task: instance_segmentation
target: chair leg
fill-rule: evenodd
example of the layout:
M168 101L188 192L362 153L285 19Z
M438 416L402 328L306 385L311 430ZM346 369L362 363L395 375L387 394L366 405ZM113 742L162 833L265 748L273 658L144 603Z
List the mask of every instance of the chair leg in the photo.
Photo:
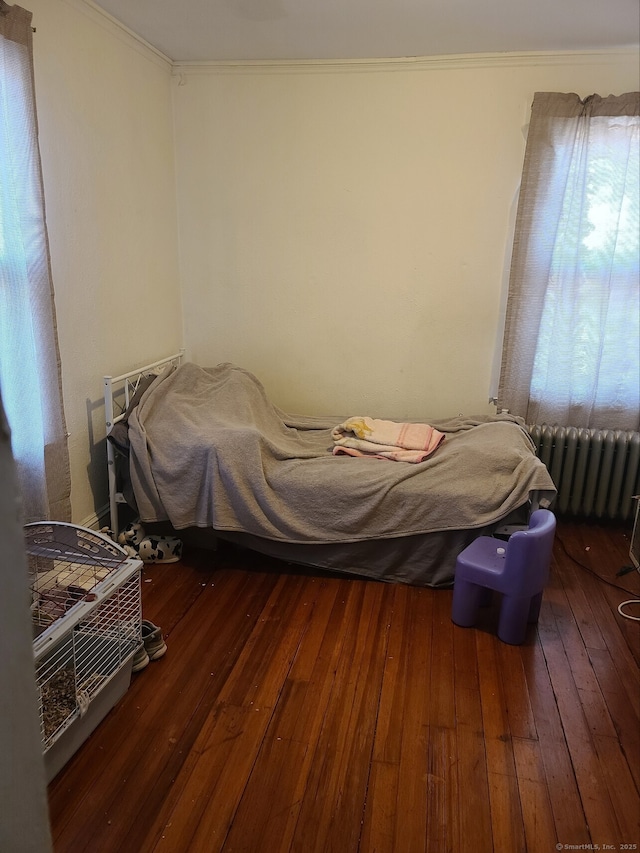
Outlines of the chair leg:
M542 590L540 593L532 597L530 602L530 606L528 618L528 623L536 623L538 622L541 606L543 595Z
M504 595L502 601L498 629L498 635L501 641L509 644L518 645L523 643L526 635L528 620L532 600L528 597L520 597Z
M473 583L457 577L454 582L454 589L452 609L452 621L458 625L465 627L470 627L474 625L476 621L478 608L484 592L484 588Z

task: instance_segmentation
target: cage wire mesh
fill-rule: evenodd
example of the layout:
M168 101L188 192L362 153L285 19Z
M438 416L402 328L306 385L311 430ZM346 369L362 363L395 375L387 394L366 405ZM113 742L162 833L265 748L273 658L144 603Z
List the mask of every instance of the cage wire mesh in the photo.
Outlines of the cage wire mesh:
M78 717L84 716L93 698L131 658L141 641L141 615L140 560L129 558L123 549L107 537L86 528L57 522L42 522L25 526L24 531L29 573L34 634L34 652L43 748L45 752Z

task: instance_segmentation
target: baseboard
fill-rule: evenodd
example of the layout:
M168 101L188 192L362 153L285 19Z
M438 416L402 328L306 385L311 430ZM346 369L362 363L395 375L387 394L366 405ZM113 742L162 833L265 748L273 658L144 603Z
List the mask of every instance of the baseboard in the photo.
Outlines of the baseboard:
M104 526L108 526L109 518L109 506L107 505L99 509L97 513L92 514L80 522L80 526L99 531Z

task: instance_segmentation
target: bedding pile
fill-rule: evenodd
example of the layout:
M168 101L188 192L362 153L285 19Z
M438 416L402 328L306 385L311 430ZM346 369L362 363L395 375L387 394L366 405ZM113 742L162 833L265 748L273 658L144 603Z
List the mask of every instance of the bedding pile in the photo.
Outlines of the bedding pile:
M270 540L294 543L342 543L394 538L439 531L486 528L525 504L535 491L546 506L556 494L547 469L534 454L534 446L521 420L508 415L455 418L429 422L440 438L436 450L418 464L392 464L333 453L336 418L305 417L284 413L270 402L260 381L247 371L228 362L209 369L186 363L161 375L150 385L129 417L130 472L141 523L169 521L178 530L194 526L241 532Z
M367 417L351 417L337 426L332 431L332 437L335 443L333 454L375 458L414 463L422 462L433 453L445 438L444 434L427 424L415 423L401 423Z

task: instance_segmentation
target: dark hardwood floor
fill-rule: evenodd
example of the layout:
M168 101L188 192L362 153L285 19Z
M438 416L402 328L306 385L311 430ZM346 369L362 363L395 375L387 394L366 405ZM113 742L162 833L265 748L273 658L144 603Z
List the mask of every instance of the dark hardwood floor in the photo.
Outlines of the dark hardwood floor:
M506 853L601 848L634 850L640 846L640 623L621 618L617 604L640 595L640 577L636 572L617 578L616 573L628 560L630 529L559 521L551 575L537 628L531 627L524 646L505 646L494 635L496 608L487 609L478 628L462 629L450 623L451 592L319 575L222 544L217 552L191 551L180 564L144 568L143 614L164 629L168 654L135 676L126 695L50 786L50 812L55 853L167 851L274 853L278 851L367 852L465 851Z

